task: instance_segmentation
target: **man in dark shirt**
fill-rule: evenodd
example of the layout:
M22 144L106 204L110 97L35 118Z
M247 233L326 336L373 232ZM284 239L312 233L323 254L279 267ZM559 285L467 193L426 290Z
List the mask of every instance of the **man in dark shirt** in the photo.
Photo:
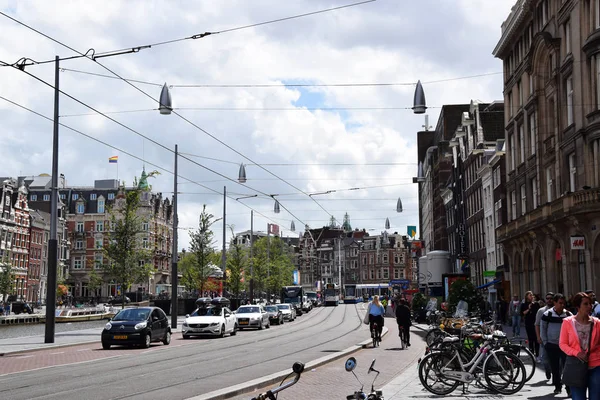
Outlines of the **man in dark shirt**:
M411 317L411 313L406 301L401 299L396 307L395 313L397 322L399 329L399 335L403 335L402 340L410 347L410 335Z

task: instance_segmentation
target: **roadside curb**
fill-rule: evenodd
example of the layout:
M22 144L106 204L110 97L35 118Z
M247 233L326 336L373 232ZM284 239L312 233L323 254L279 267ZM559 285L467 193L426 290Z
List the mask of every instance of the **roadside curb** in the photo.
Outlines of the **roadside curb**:
M258 390L265 386L280 382L285 377L291 373L290 368L282 371L233 386L186 399L187 400L223 400L246 393ZM305 363L305 371L311 370L365 348L373 341L370 337L369 339L347 348L340 352ZM384 326L382 332L382 337L388 333L388 328Z

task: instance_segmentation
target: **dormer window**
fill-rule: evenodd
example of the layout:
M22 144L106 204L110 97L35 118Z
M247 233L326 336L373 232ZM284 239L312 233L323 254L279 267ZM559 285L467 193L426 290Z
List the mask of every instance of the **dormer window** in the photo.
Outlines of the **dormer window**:
M114 193L108 193L108 200L113 200L115 197Z
M102 196L98 199L97 208L97 212L100 213L104 213L105 211L105 201L103 197Z
M73 194L72 196L72 200L78 200L79 196L78 194Z
M78 202L76 205L76 213L79 214L84 214L85 212L85 206L83 202Z
M94 201L95 200L97 199L97 195L96 193L92 193L90 196L90 200Z

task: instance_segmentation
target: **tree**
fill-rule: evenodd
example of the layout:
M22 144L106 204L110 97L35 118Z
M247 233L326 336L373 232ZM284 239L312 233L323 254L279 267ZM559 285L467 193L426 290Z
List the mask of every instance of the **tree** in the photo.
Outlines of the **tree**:
M101 287L104 282L103 278L96 272L95 268L94 267L90 273L88 283L88 289L94 293Z
M12 293L13 289L14 289L15 275L13 271L11 263L8 261L0 260L0 291L3 295L2 301L6 302L8 295Z
M199 217L199 226L197 231L190 232L190 254L193 258L189 258L189 264L184 264L186 279L190 287L194 287L200 290L201 294L204 290L209 289L207 284L210 276L214 274L215 256L213 234L211 227L214 222L214 216L206 211L206 205L203 205L202 212ZM210 290L215 289L211 286Z
M246 262L246 252L244 248L235 237L233 227L230 227L231 233L234 238L230 246L227 256L227 286L232 294L237 298L238 298L243 286L242 279L244 273Z
M468 305L470 313L471 312L478 310L482 297L470 280L465 279L461 279L453 282L449 290L448 302L450 311L454 314L459 301L464 300Z
M279 293L281 287L292 283L293 265L292 255L289 253L288 248L279 237L266 238L264 237L257 240L254 244L253 253L254 251L254 277L255 291L268 291L271 293Z
M109 262L103 265L103 270L121 286L122 302L122 309L125 305L125 294L133 283L147 281L154 271L153 266L147 262L152 258L150 252L142 247L140 234L143 234L141 218L138 213L140 202L140 194L138 190L132 190L125 193L119 193L115 207L109 211L111 224L114 228L109 234L109 242L104 247L104 252Z

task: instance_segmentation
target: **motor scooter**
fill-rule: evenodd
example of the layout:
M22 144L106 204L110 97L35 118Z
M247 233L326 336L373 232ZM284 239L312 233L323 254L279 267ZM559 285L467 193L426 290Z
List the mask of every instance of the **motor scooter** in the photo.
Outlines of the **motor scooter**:
M380 372L374 369L374 366L376 361L374 358L368 370L368 374L372 372L376 373L375 377L373 380L370 392L371 393L367 394L363 390L364 385L358 378L354 372L355 367L356 369L357 362L354 357L350 357L345 363L345 367L346 371L350 372L354 375L357 380L361 385L360 390L356 391L352 394L346 397L347 400L384 400L383 394L381 390L375 390L374 383L380 373Z

